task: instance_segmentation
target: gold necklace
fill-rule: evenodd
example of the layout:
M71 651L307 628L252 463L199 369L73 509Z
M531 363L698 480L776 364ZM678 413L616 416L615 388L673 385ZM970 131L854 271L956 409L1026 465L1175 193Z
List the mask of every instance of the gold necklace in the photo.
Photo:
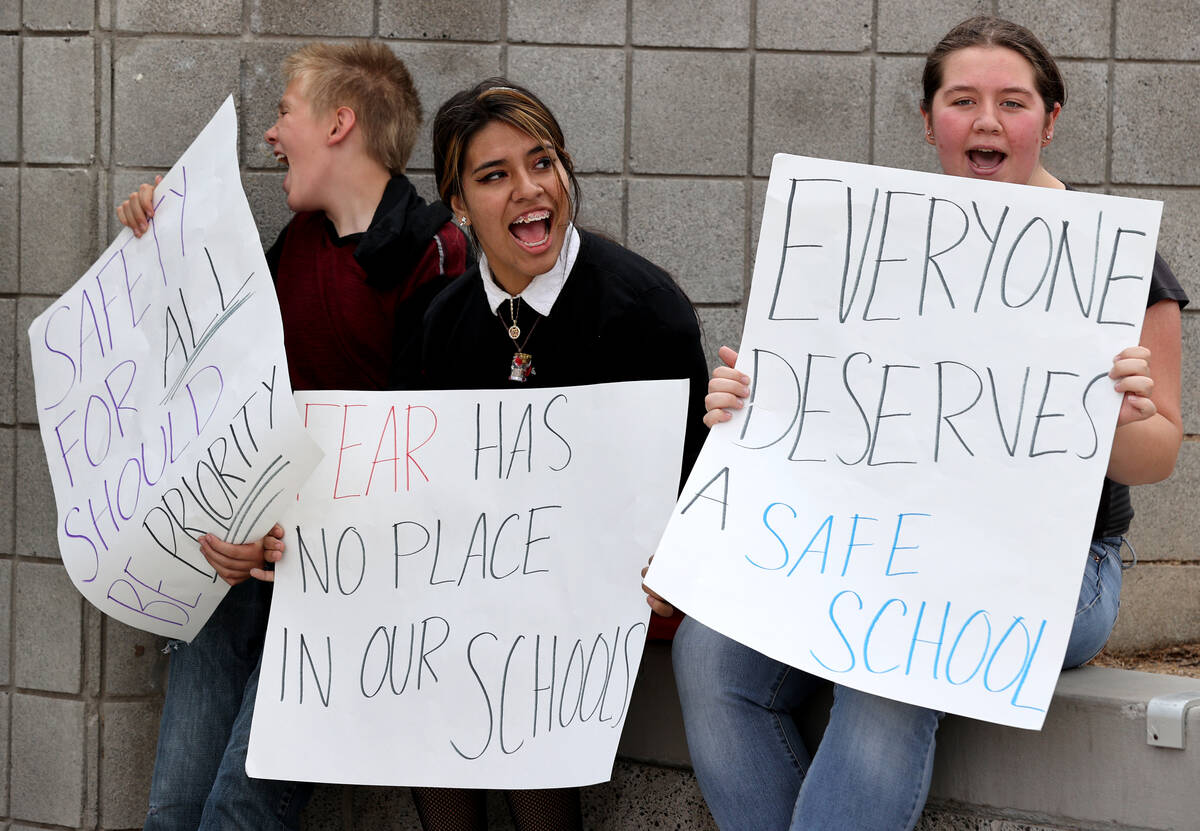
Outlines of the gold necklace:
M510 296L508 300L511 324L507 329L509 337L515 341L521 336L521 331L517 323L517 314L515 306L515 298Z

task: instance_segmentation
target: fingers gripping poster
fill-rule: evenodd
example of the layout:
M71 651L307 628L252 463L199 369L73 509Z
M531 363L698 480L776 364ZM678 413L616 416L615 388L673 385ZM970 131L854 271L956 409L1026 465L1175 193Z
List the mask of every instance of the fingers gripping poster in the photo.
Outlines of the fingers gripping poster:
M414 392L304 392L296 396L307 429L327 455L282 519L286 552L278 566L247 761L249 775L278 779L369 784L517 788L581 785L608 780L645 638L649 611L640 584L640 570L655 546L675 502L682 450L686 381L653 381L541 390Z
M292 401L278 306L259 237L241 186L236 154L236 117L230 97L154 191L155 217L139 240L126 228L79 281L35 319L29 330L39 422L57 505L59 549L74 584L100 610L136 628L191 641L228 588L201 554L196 538L206 532L236 543L262 536L316 462L318 452L304 436Z
M1162 204L780 155L772 168L738 368L752 377L749 397L731 421L714 427L678 503L646 583L711 628L792 666L870 693L1026 729L1040 727L1061 668L1121 401L1108 374L1119 351L1139 343Z

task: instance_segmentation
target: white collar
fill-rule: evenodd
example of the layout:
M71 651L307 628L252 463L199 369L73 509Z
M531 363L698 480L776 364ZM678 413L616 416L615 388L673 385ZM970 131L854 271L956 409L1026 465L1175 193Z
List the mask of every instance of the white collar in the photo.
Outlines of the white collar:
M534 277L524 290L517 295L540 315L545 316L549 314L563 287L578 255L580 244L580 236L573 224L568 224L559 256L555 264L548 272ZM500 306L508 302L512 297L494 281L485 255L480 255L479 268L489 308L498 315Z

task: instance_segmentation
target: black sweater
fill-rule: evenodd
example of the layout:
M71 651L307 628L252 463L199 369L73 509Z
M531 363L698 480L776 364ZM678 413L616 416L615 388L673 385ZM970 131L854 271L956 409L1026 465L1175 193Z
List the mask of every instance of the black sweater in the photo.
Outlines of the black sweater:
M507 324L488 307L478 267L474 265L435 298L425 315L422 358L426 386L435 389L462 389L569 386L621 381L684 378L689 379L689 401L686 422L682 473L689 472L707 432L702 422L708 374L696 315L688 299L665 271L636 254L593 234L582 231L580 249L573 267L548 316L543 318L523 303L517 312L522 334L518 340L532 357L533 373L524 384L508 380L515 347L507 332Z

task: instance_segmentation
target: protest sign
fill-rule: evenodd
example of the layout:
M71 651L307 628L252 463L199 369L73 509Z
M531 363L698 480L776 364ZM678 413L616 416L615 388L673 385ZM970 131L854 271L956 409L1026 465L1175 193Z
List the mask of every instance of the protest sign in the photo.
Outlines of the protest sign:
M553 389L422 392L308 392L296 394L303 420L326 456L284 518L286 554L278 566L247 762L250 776L367 784L518 788L582 785L608 780L646 634L648 610L638 576L671 513L678 487L687 382L655 381Z
M186 640L194 637L228 589L200 553L197 536L209 532L235 543L262 536L317 461L317 450L304 436L292 400L279 311L260 241L241 185L236 156L236 118L231 96L158 186L151 229L138 240L125 228L80 280L33 321L29 331L39 421L57 506L59 550L70 577L87 599L109 615L139 629Z
M1139 341L1161 209L1158 203L779 155L773 163L738 367L754 379L746 406L712 432L683 492L646 583L704 624L785 663L866 692L1027 729L1040 727L1061 667L1121 399L1107 375L1118 351Z

